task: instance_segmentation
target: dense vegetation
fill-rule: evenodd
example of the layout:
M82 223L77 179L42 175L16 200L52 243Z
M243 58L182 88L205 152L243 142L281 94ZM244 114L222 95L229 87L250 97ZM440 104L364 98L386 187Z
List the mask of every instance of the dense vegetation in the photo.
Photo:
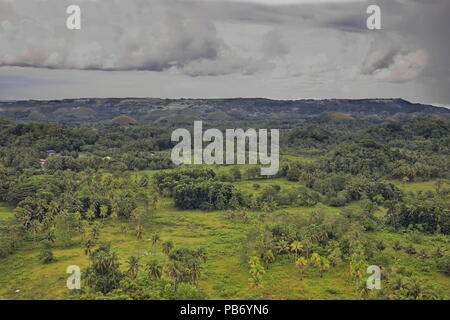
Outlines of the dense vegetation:
M258 165L220 166L183 166L175 169L170 159L170 126L149 125L131 120L69 126L52 123L20 123L0 119L0 298L165 299L245 298L408 299L447 299L450 286L450 118L445 115L398 115L392 118L354 117L332 113L303 119L283 127L280 144L282 148L280 172L274 177L260 177ZM70 291L65 287L66 269L70 265L78 265L83 269L81 290ZM369 265L379 265L382 270L382 290L368 290L366 269ZM272 127L268 119L250 121L253 127ZM250 122L245 117L233 126L244 127ZM212 126L218 121L214 119L206 124Z
M222 124L233 125L236 121L250 123L259 122L263 119L268 118L270 123L279 126L291 126L306 117L328 113L345 113L338 116L345 119L350 119L354 116L358 117L375 115L384 117L393 116L399 113L408 114L416 113L439 114L450 114L450 110L429 105L411 103L401 99L374 99L352 100L339 99L323 100L276 100L252 98L218 99L169 99L147 98L89 98L85 99L73 99L42 101L31 100L25 101L0 101L0 117L16 121L55 122L77 125L81 123L95 125L99 122L114 123L123 125L132 124L137 122L153 125L190 124L195 120L202 120Z

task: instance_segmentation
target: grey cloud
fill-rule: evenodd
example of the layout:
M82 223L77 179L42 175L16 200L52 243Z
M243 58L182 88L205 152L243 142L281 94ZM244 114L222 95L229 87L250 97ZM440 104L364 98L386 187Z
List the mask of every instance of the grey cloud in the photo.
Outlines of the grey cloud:
M254 75L254 74L270 70L274 68L274 64L261 60L231 56L227 56L220 59L212 60L203 59L203 60L192 61L192 62L183 67L182 72L190 76L217 76L230 74L234 73L246 75Z
M326 91L328 96L343 94L336 88L344 84L355 90L348 90L349 95L373 94L379 96L395 93L422 98L432 102L450 104L450 70L449 66L450 46L447 35L450 28L450 0L379 0L375 2L381 6L383 31L370 31L365 27L366 9L370 1L355 2L278 5L234 1L192 0L130 0L126 2L117 0L48 0L34 1L20 0L12 1L0 0L0 66L26 66L50 69L105 70L125 70L116 79L132 74L137 77L131 70L158 71L154 76L151 72L144 74L153 78L179 75L182 81L194 81L201 84L201 76L214 76L218 92L228 92L239 89L230 87L231 77L223 77L228 86L221 85L221 76L232 74L252 75L252 83L272 81L274 92L282 92L292 97L309 90L320 98ZM83 11L83 29L80 33L65 30L65 7L73 3L81 3ZM422 92L409 93L414 86L425 88ZM329 58L314 62L315 57L323 53ZM261 89L261 95L265 96L270 88ZM94 73L108 77L114 73ZM320 84L310 85L309 78ZM81 73L70 70L68 75ZM245 36L238 35L241 27ZM299 94L298 86L305 89ZM327 88L322 85L325 79Z
M366 17L360 13L358 14L350 14L346 16L337 18L328 18L321 22L322 26L332 29L348 32L366 33L368 30L366 26Z
M428 63L428 54L426 50L421 49L416 51L403 53L399 52L391 57L387 56L383 59L379 60L376 64L369 67L371 70L370 74L374 76L376 79L389 81L392 82L407 82L416 78L421 75Z
M13 88L22 87L26 87L41 86L50 85L58 83L61 83L61 81L55 82L55 81L37 78L24 76L17 76L13 75L15 76L4 76L0 77L0 89Z
M267 58L273 58L283 56L289 53L289 49L287 45L281 40L282 34L279 30L273 29L264 35L262 43L262 51Z
M244 69L248 61L236 55L235 61L218 61L229 48L217 35L214 23L195 8L178 1L167 0L139 1L129 1L125 7L120 0L82 2L82 31L68 31L64 24L66 2L57 0L49 0L44 2L34 3L21 1L1 3L0 20L0 66L36 67L54 69L103 70L138 70L161 71L173 68L185 71L187 65L195 63L208 65L233 65L233 68L222 68L222 72Z

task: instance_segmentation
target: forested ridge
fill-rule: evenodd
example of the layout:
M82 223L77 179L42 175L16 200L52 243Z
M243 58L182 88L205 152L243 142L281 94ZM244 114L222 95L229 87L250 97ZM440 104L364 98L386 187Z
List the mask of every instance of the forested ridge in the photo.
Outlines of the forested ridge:
M419 113L443 115L450 114L450 110L445 108L411 102L401 99L370 99L352 100L340 99L318 100L275 100L256 98L213 99L168 99L146 98L88 98L84 99L5 101L0 101L0 117L16 121L33 121L66 123L74 125L100 122L111 123L129 123L138 122L148 124L170 125L191 123L194 119L212 122L216 125L221 123L233 124L234 121L245 121L249 123L255 123L266 117L270 117L270 123L285 126L292 125L302 119L327 113L340 113L350 117L378 116L383 117L394 116L398 114L408 114Z

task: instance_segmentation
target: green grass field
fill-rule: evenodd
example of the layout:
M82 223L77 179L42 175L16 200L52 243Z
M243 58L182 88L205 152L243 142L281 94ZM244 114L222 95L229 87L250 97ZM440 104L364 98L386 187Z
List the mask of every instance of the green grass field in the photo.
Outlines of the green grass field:
M326 271L322 279L316 270L307 269L304 280L300 280L298 271L292 261L287 259L278 261L270 265L264 277L263 286L257 289L250 285L247 263L242 253L242 249L247 232L253 225L252 221L275 222L278 213L282 211L302 215L321 210L336 216L342 208L332 208L322 205L311 208L281 208L275 212L264 214L249 211L250 223L227 219L224 211L205 212L199 211L181 211L173 207L172 199L162 198L154 217L148 216L144 217L145 234L143 240L136 240L132 223L128 221L113 221L109 218L102 221L100 240L110 242L113 251L117 253L123 268L129 255L141 256L141 265L152 259L157 259L164 263L168 257L162 254L160 244L153 246L149 240L152 234L158 233L163 241L172 240L177 248L183 247L195 249L205 248L208 259L204 265L199 287L212 299L356 299L360 298L350 277L347 265ZM39 248L31 242L17 252L0 260L0 299L62 299L70 297L69 291L66 287L66 268L71 265L78 265L82 270L87 267L89 262L82 249L80 237L74 239L72 247L64 248L57 243L53 253L57 260L49 264L43 264L38 260ZM437 270L426 261L388 247L375 259L377 263L395 263L396 268L404 268L433 282L437 289L447 295L450 287L450 278ZM436 236L421 235L413 239L410 235L389 233L370 233L374 240L381 239L389 246L397 240L407 243L412 243L419 249L433 250L437 245L442 245L449 249L449 243ZM242 181L237 183L237 187L250 191L254 183L263 185L277 184L284 188L294 187L296 183L281 179ZM405 185L399 184L403 189L410 188L427 190L433 186L433 182ZM2 205L0 209L0 219L10 218L13 214L12 208ZM358 203L350 203L349 207L357 207Z
M0 202L0 220L7 219L13 217L14 213L14 208L11 207L4 203Z
M429 191L435 191L436 180L430 180L432 181L418 182L410 182L406 183L395 181L390 181L395 183L400 190L407 192L416 192L420 191L424 192ZM450 184L450 181L446 180L447 184Z

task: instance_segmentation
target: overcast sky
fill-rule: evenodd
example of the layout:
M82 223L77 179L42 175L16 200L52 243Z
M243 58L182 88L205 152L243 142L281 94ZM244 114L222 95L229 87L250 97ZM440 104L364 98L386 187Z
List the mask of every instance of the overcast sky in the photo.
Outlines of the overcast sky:
M324 98L384 98L397 97L419 102L450 105L450 40L450 0L444 0L148 0L39 0L0 0L0 99L45 99L87 97L263 97L281 99ZM65 23L68 16L65 11L69 4L78 4L82 11L82 30L67 30ZM369 4L378 4L382 11L382 30L368 30L366 26L366 10Z

